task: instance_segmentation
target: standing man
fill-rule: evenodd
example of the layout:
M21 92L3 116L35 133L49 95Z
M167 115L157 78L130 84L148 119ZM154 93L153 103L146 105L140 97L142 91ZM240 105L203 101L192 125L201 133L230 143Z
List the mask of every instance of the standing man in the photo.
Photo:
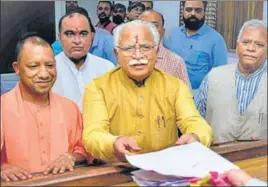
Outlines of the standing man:
M90 21L86 14L78 8L70 11L60 19L59 24L59 38L63 48L63 52L62 52L55 57L56 61L58 76L57 80L53 87L53 91L70 99L74 101L79 107L81 110L82 98L86 85L95 78L105 73L114 67L114 66L111 62L88 53L88 51L91 45L92 37L92 33L90 27Z
M145 10L152 10L153 8L153 1L141 1L141 4L142 2L145 6Z
M127 17L129 22L130 21L137 20L142 12L145 11L145 5L142 3L138 1L134 1L136 2L130 2L130 3L128 7L128 12Z
M176 28L172 30L166 41L165 46L172 51L176 53L184 59L186 63L187 69L191 84L193 89L198 89L203 79L208 72L214 67L222 65L227 64L227 49L226 44L222 36L216 31L208 26L205 22L205 12L207 4L207 1L183 1L184 5L183 17L184 25Z
M89 53L105 59L112 62L115 65L117 65L117 60L114 53L113 48L114 50L113 38L111 34L106 30L100 28L94 27L90 18L91 17L88 17L88 13L85 9L81 7L76 7L77 11L83 12L87 16L90 22L90 27L92 35L92 39L91 46L89 50ZM55 55L57 55L63 51L61 44L59 40L56 40L52 45L53 50Z
M126 9L125 5L121 4L122 3L118 3L113 6L112 15L113 23L117 25L119 25L123 23L124 23L124 22L126 15Z
M57 74L55 60L50 44L45 41L34 33L30 33L21 38L16 47L16 62L13 63L13 68L20 79L15 88L1 96L1 179L5 181L17 181L32 178L32 173L38 172L42 172L46 175L49 173L60 174L66 171L73 171L75 165L86 160L90 161L92 159L86 153L82 143L82 118L80 113L76 104L68 99L51 92L51 88L57 78Z
M142 153L156 151L172 146L186 144L199 141L206 146L210 145L212 134L211 128L207 123L199 114L194 104L190 90L182 81L155 68L157 54L157 50L160 38L157 29L150 23L139 20L137 20L118 26L115 30L114 35L116 47L115 51L118 58L119 67L100 77L91 82L86 89L83 102L83 119L84 123L83 140L86 150L92 152L94 157L109 161L116 158L125 162L125 154L130 154L130 152L138 152ZM178 139L178 128L182 131L183 135Z
M237 38L237 47L236 52L239 58L238 64L230 64L213 69L204 80L201 86L195 101L200 114L208 121L214 130L214 143L220 143L238 140L253 140L267 138L267 23L259 20L251 20L244 23Z
M169 74L181 79L184 83L188 85L191 90L191 87L187 72L185 63L183 59L174 53L167 49L160 43L159 43L157 55L157 62L155 67L160 69ZM140 20L146 21L151 23L154 24L158 31L160 38L160 40L163 39L165 33L164 24L164 18L162 14L153 10L143 12L140 16Z
M115 24L111 22L110 18L112 13L112 3L109 1L99 1L96 12L99 19L99 21L96 25L96 27L102 28L112 33L112 31L116 25Z
M71 9L79 7L78 6L78 2L76 1L66 1L65 4L66 12L67 12Z

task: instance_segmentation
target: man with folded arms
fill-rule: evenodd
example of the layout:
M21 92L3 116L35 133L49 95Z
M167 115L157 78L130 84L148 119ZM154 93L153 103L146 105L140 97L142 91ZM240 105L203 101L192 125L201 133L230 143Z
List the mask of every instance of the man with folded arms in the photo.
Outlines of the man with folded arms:
M121 161L125 161L125 155L134 152L142 153L160 150L172 146L186 144L199 141L206 146L209 146L212 138L212 132L210 127L204 119L199 114L195 107L189 87L180 80L155 68L157 52L160 37L156 28L150 23L139 20L135 20L121 25L116 28L114 33L115 43L115 52L117 56L120 67L119 67L92 81L88 86L85 91L83 102L83 117L84 123L83 140L86 150L93 154L94 157L102 159L106 161L112 161L117 158ZM179 139L177 131L178 127L183 134Z
M68 99L53 93L50 90L56 79L57 75L54 54L49 44L41 38L32 32L23 37L18 43L16 49L16 56L17 61L13 63L13 67L20 79L15 88L1 96L1 179L5 181L17 181L32 178L32 173L43 172L45 175L49 173L58 174L67 171L73 171L75 163L81 163L87 159L89 163L93 159L86 153L82 143L82 117L76 104Z

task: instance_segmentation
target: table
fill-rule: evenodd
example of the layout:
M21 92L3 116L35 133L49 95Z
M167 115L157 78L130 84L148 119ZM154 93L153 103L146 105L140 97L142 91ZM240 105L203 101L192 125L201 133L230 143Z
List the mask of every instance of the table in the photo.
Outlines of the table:
M18 182L1 182L1 186L44 186L48 185L53 186L114 186L112 185L121 186L136 186L131 177L130 172L138 169L132 167L126 163L112 163L114 164L109 164L97 166L83 167L78 167L72 172L68 172L63 174L57 175L51 175L53 174L47 176L39 175L34 176L32 179ZM211 149L215 151L224 157L238 165L239 167L247 172L254 177L267 181L267 140L262 140L260 141L245 141L233 142L212 146Z

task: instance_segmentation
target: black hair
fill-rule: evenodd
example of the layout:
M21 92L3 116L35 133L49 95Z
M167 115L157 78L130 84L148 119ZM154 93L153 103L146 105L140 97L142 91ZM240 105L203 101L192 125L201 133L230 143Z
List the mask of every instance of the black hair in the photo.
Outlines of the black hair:
M209 1L202 1L204 6L204 10L205 12L208 2ZM186 1L182 1L183 7L185 6Z
M141 7L143 12L144 10L145 12L145 5L142 3L138 1L132 2L130 0L128 8L128 12L129 12L133 9L137 7Z
M115 6L114 4L112 9L114 10L120 8L124 10L125 13L126 11L126 6L120 3L116 3Z
M113 5L111 2L112 1L99 1L97 7L98 7L100 3L106 3L110 5L110 8L112 11Z
M150 2L151 4L151 9L153 9L154 3L153 5L153 1L140 1L143 2Z
M17 43L16 45L15 52L15 60L18 61L20 54L23 48L25 43L30 40L32 41L30 42L36 45L46 46L51 48L52 50L52 48L49 43L48 41L47 41L38 34L40 33L34 32L27 32L25 33L24 33Z
M61 32L62 27L62 23L63 19L75 13L81 14L82 15L86 17L88 21L91 31L92 32L96 33L94 32L96 32L94 26L93 26L90 18L89 17L87 10L81 7L76 7L69 9L66 13L66 14L60 18L58 28L59 28L59 32Z

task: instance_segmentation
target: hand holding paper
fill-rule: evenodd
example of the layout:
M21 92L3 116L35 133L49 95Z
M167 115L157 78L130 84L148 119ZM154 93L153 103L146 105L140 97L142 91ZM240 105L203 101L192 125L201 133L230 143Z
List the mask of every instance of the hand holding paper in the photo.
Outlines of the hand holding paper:
M114 143L114 150L117 157L120 161L125 162L126 162L125 154L126 155L130 155L131 153L131 151L137 152L141 150L141 149L137 144L134 138L130 137L122 136L117 138Z
M185 134L178 138L177 143L176 141L175 145L182 145L192 143L196 141L200 141L199 137L195 134L191 133L193 134Z

